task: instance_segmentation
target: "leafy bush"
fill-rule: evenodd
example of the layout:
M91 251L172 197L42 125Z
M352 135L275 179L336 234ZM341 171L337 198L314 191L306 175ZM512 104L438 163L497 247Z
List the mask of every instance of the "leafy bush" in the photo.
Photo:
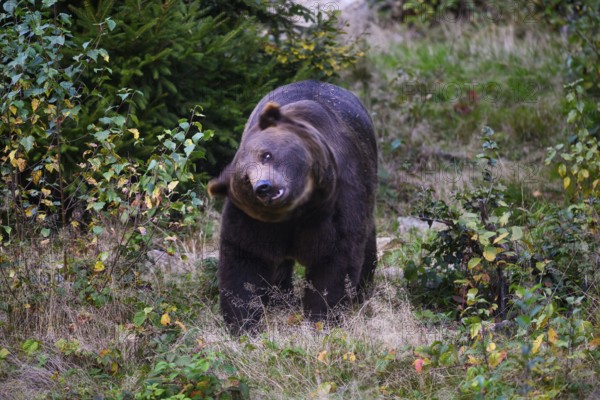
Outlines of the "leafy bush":
M54 19L48 9L54 2L50 1L40 8L30 5L6 3L1 18L0 44L3 60L0 70L2 81L0 116L3 123L0 134L0 194L4 199L0 216L0 243L10 249L2 259L2 292L11 293L14 300L27 305L46 297L48 284L54 286L58 281L73 280L85 299L97 305L106 304L111 285L117 282L135 285L148 248L155 245L155 232L160 232L165 247L171 251L176 232L184 225L192 222L203 203L191 187L193 180L191 161L204 156L198 148L201 141L212 136L196 121L179 120L177 128L164 131L157 139L152 155L141 161L123 151L123 143L130 142L139 147L144 140L135 124L133 100L137 92L125 90L119 92L117 106L108 108L101 117L87 125L75 140L67 138L65 128L79 126L81 111L98 99L111 104L115 101L98 86L91 90L79 80L87 69L97 65L99 70L108 70L109 54L94 43L75 44L68 27L72 19L65 13ZM32 245L41 263L60 263L59 271L48 269L41 272L20 261L20 249ZM68 174L65 154L71 146L77 148L76 163ZM47 252L63 252L61 261L46 257ZM107 19L102 25L107 31L114 27L114 23ZM110 238L108 248L98 245L102 238Z
M185 354L172 353L166 355L164 360L159 361L154 364L141 390L135 394L135 398L140 400L175 399L185 399L196 400L212 398L225 399L249 399L249 389L246 383L235 374L235 370L227 364L216 354L207 354L197 353L189 355ZM223 379L223 375L228 376Z
M327 79L336 74L340 68L354 62L359 54L354 48L338 45L335 40L341 35L335 14L305 8L288 0L271 2L242 0L227 2L178 0L166 2L156 0L116 2L112 0L69 2L62 6L75 14L74 27L79 43L89 42L102 33L101 43L111 56L110 73L89 70L84 75L90 87L102 83L107 98L114 97L123 86L140 92L133 100L136 124L145 142L134 149L127 142L130 153L141 159L149 155L163 130L173 126L198 103L209 118L202 122L215 132L215 140L207 144L207 162L201 162L204 169L216 175L231 157L247 118L257 101L269 91L284 83L304 78ZM84 126L98 117L109 104L106 100L86 104ZM109 31L102 23L108 17L116 27ZM67 134L72 138L78 137L81 131L75 127Z
M457 302L460 314L471 311L484 312L488 318L495 310L503 319L506 315L508 296L508 287L512 281L517 281L528 274L532 257L523 241L524 235L523 227L516 223L521 217L504 199L504 187L497 177L497 144L493 139L494 131L487 127L482 131L483 152L476 157L485 162L482 171L484 185L469 192L458 192L455 196L456 203L447 204L443 201L433 201L430 196L430 192L425 192L424 206L420 215L424 220L441 222L448 227L437 234L435 239L425 246L429 253L424 260L424 265L419 267L417 276L411 273L412 277L426 287L437 289L443 302Z

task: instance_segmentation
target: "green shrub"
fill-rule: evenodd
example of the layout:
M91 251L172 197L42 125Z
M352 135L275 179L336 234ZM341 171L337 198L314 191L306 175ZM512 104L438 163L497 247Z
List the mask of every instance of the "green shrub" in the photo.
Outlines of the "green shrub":
M157 361L153 366L145 381L141 390L135 394L135 398L141 400L174 399L184 399L196 400L212 398L225 399L249 399L249 389L246 383L236 375L235 370L229 365L225 363L219 355L198 353L190 354L167 354L164 360Z
M198 145L212 135L195 120L179 120L176 128L164 130L157 138L152 154L142 161L123 151L123 143L132 142L135 148L145 141L135 123L133 100L138 92L123 89L113 97L97 85L92 91L79 80L87 69L108 70L110 55L95 44L76 45L68 28L72 21L67 14L51 15L50 8L54 2L50 1L39 7L24 3L6 3L1 17L0 46L2 50L0 105L0 144L0 194L3 198L0 220L0 243L8 249L2 259L2 293L12 293L12 299L26 305L46 299L48 286L55 288L58 281L72 280L84 299L98 306L109 301L110 287L116 282L135 287L148 248L156 244L158 231L165 248L171 252L176 235L183 225L193 222L203 203L193 189L192 160L202 158L204 154ZM119 105L104 110L104 114L81 130L81 112L98 99ZM75 163L68 174L65 153L74 145L77 149ZM51 267L40 271L28 265L37 262L60 264L59 271ZM69 139L65 132L68 126L80 128L78 140ZM31 259L23 262L19 254L31 245ZM114 28L114 22L106 19L101 26L107 30ZM62 253L62 259L48 258L45 253ZM101 238L107 239L103 248L97 244Z
M123 86L141 92L133 100L136 124L145 142L134 149L126 142L131 155L141 159L149 155L163 130L174 126L182 115L188 115L195 105L200 104L208 118L202 120L204 125L215 132L215 140L207 144L207 162L200 162L204 169L215 175L230 160L246 121L256 102L269 91L284 83L305 78L328 79L343 67L353 63L359 54L357 50L337 44L336 40L341 34L335 14L307 9L288 0L280 0L273 2L240 0L230 2L177 0L166 2L155 0L98 1L69 1L61 7L75 13L74 30L80 43L92 41L102 32L101 46L111 55L110 71L99 72L90 69L83 76L91 87L102 83L107 98L114 97ZM96 103L90 102L83 113L85 122L69 131L68 136L74 139L80 135L80 127L99 117L110 104L105 98ZM108 31L102 23L108 17L116 26ZM300 23L313 22L308 27Z

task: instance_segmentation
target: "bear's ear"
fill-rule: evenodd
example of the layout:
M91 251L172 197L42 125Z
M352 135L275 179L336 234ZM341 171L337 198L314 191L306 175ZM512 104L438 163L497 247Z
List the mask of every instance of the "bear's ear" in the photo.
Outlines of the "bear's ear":
M265 106L259 118L259 126L261 130L267 129L268 127L275 126L277 122L281 119L281 114L280 107L277 103L273 102L268 102Z
M228 181L221 176L220 177L213 179L208 182L207 188L208 194L212 197L223 197L227 196L228 188Z

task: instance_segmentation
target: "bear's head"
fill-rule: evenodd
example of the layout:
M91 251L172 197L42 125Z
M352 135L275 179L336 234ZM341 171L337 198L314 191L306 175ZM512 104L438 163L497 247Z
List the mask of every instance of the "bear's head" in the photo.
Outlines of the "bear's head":
M218 178L211 180L208 185L208 191L211 196L227 196L239 208L252 218L265 222L280 222L290 218L299 207L311 201L322 201L334 189L335 165L332 152L315 126L302 116L311 112L310 105L302 107L287 106L281 107L276 103L270 102L265 105L254 126L248 126L233 161Z

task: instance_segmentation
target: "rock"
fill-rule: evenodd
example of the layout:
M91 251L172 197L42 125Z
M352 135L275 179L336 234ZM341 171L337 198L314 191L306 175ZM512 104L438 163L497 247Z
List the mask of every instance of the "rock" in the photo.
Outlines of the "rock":
M398 217L397 220L399 224L398 230L400 234L407 234L411 232L409 231L415 230L420 232L424 232L430 229L438 231L444 230L447 226L443 224L438 222L433 222L430 228L428 221L427 222L415 217Z

